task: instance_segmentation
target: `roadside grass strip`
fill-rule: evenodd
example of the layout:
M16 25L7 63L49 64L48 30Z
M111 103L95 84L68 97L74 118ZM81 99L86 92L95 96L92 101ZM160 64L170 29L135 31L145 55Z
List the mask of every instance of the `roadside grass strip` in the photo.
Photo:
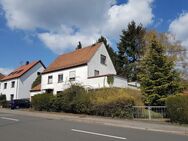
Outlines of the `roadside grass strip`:
M73 132L83 133L92 135L101 136L105 137L118 139L122 140L126 140L127 138L116 136L104 134L93 132L85 131L83 130L71 129Z

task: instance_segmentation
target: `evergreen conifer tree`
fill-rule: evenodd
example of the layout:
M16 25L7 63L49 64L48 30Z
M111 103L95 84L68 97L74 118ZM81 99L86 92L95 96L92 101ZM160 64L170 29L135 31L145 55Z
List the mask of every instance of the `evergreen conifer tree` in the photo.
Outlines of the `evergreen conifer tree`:
M165 51L165 47L159 42L155 36L153 36L153 38L148 44L147 51L141 62L141 67L140 80L142 93L145 95L145 104L148 105L164 105L164 103L162 99L167 97L167 96L176 94L181 91L180 81L179 74L174 68L174 62L170 59L168 57Z
M128 26L127 30L123 30L122 33L122 35L120 35L120 41L118 45L118 61L117 70L118 74L124 76L130 81L138 81L138 79L137 75L139 72L139 67L138 69L140 59L143 55L144 41L145 30L141 24L137 26L135 22L133 20L132 22L128 24Z

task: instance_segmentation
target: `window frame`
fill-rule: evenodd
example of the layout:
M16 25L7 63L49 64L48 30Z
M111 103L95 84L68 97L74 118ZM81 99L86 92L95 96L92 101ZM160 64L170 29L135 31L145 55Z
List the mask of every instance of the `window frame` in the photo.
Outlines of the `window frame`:
M100 62L102 65L106 65L107 59L107 57L105 55L101 54L100 57Z
M64 80L64 75L62 74L58 74L58 83L62 83ZM60 79L60 76L62 76L62 80L60 81L59 77Z
M76 81L76 71L74 70L75 71L69 71L69 80L70 82L75 81ZM74 72L75 77L74 75L74 77L70 77L70 73L73 72Z
M100 74L99 70L94 70L94 76L99 76ZM97 74L96 75L96 73L97 73Z
M7 83L4 83L4 89L7 89ZM5 88L5 86L6 86L6 87Z
M49 75L48 78L48 84L52 84L53 82L53 75ZM51 78L51 83L50 80L50 76Z
M15 88L15 81L11 81L11 88Z

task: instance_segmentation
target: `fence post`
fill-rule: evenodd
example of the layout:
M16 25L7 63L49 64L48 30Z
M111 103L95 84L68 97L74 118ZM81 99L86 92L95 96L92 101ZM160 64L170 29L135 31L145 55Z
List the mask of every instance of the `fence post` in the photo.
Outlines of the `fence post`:
M149 105L148 110L148 115L150 121L151 119L151 107Z

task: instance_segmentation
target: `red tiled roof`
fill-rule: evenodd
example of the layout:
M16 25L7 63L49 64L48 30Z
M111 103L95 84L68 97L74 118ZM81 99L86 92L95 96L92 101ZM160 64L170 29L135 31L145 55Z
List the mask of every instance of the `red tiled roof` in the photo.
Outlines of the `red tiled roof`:
M0 80L5 77L4 75L0 73Z
M102 44L103 43L97 43L95 44L94 44L84 48L76 50L72 52L58 56L53 63L48 66L50 67L46 67L48 68L42 73L47 73L55 71L64 69L73 67L81 65L88 63L89 59L90 60L97 50Z
M41 91L41 84L38 84L38 85L31 89L30 92Z
M4 77L1 81L9 80L12 79L17 78L21 76L31 69L32 68L37 64L40 62L41 64L41 61L35 61L26 65L24 65L16 69L8 75Z

